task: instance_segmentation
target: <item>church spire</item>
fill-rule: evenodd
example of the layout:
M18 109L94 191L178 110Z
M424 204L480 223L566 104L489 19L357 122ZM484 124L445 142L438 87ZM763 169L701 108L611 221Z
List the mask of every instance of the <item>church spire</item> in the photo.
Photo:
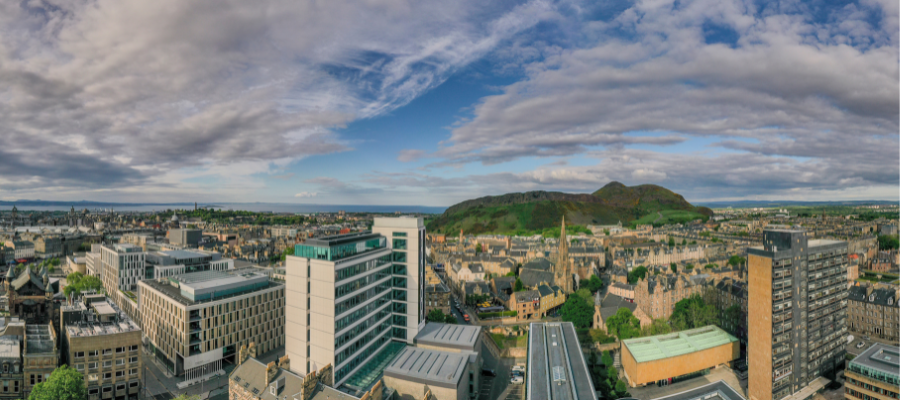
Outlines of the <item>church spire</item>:
M557 263L558 274L557 283L565 293L573 293L572 274L569 267L568 246L568 242L566 232L565 216L563 214L561 229Z

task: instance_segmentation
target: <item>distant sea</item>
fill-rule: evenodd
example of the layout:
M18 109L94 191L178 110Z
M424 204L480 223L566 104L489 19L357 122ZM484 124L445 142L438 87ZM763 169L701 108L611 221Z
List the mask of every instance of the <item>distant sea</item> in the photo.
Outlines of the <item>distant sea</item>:
M198 203L198 207L208 207L225 210L238 210L258 212L293 213L307 213L344 211L349 212L399 213L418 213L439 214L445 211L447 207L436 207L405 205L344 205L310 204L262 203L222 203L210 204ZM0 210L10 210L15 205L20 212L28 210L39 211L69 211L73 206L79 211L86 208L91 211L98 209L103 210L112 209L125 212L139 212L162 211L169 209L194 209L194 203L154 203L150 204L130 203L76 202L25 200L13 202L5 201L0 202Z

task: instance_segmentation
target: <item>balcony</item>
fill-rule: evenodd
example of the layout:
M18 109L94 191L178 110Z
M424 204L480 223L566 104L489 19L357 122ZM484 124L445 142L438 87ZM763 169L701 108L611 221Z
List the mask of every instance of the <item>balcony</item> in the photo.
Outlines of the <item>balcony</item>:
M189 325L189 332L193 333L194 332L198 332L202 330L202 324L198 322L191 322Z
M202 353L201 347L198 343L197 345L191 345L189 348L189 356L197 355Z
M198 333L194 333L189 336L189 344L193 345L202 342L201 335Z

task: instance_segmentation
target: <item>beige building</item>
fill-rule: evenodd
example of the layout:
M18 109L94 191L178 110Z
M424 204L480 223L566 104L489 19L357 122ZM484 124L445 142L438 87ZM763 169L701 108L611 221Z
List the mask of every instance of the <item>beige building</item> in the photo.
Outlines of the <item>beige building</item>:
M142 336L140 328L121 311L101 296L86 296L84 301L64 306L60 310L63 329L61 352L61 362L70 366L83 374L88 394L87 400L114 399L119 400L137 400L141 388L142 356L140 349Z
M285 300L284 285L272 280L265 274L256 272L236 272L204 271L156 280L144 280L139 282L141 295L139 301L142 312L144 332L157 359L166 366L169 372L184 378L189 383L207 379L214 374L222 372L222 363L235 363L237 349L252 342L257 344L260 354L270 351L285 344L285 319L284 314Z
M738 339L713 325L704 327L668 334L630 339L622 341L622 362L625 378L631 387L641 386L653 383L665 385L685 379L721 365L725 365L741 356Z
M23 353L24 393L24 398L28 397L31 391L36 384L47 381L51 373L55 370L58 365L57 340L57 334L49 323L48 325L26 325L24 335L25 344Z

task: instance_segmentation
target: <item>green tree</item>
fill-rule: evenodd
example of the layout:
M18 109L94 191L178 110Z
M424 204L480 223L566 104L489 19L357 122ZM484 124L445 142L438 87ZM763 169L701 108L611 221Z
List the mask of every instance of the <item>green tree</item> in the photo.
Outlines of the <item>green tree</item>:
M609 365L607 368L607 377L612 381L614 381L618 379L618 372L614 365Z
M58 266L60 265L60 261L59 258L54 258L50 260L50 265L55 266L53 267Z
M431 310L426 316L426 320L432 322L443 322L447 319L445 315L441 310L436 308L436 309Z
M525 290L524 286L522 282L518 277L515 281L514 286L514 291L516 292L520 292Z
M78 297L81 293L92 289L97 291L98 293L103 291L103 285L101 280L95 276L85 275L79 272L73 272L66 277L67 284L63 290L64 294L67 296L74 293L74 296Z
M687 265L686 263L685 269L689 271L693 269L694 267L694 265L690 263L688 263Z
M588 305L593 306L593 297L589 289L585 288L579 288L575 293L575 295L580 297L585 300L585 301Z
M673 273L677 273L677 264L675 263L671 263L670 266L670 268Z
M674 247L675 245L675 241L673 237L669 237L668 240L668 246L670 247Z
M447 324L458 324L458 321L456 317L451 313L451 314L446 314L443 322Z
M688 240L684 239L683 238L682 245L687 245L687 241Z
M719 322L717 310L713 305L706 303L700 295L695 294L676 303L672 314L669 319L672 325L676 330L680 330L697 328L713 324Z
M738 255L735 255L730 257L728 261L728 265L735 266L739 266L743 264L746 260L742 257Z
M282 261L286 261L286 257L289 256L293 256L295 248L293 247L289 247L284 250L280 256L280 260Z
M618 380L615 386L615 390L617 395L617 398L623 398L630 397L630 395L627 390L627 385L624 381L620 380Z
M648 327L642 329L642 336L657 335L666 334L671 332L672 328L665 319L654 319Z
M572 322L576 328L585 328L589 327L592 321L593 313L593 306L586 301L581 296L575 295L571 295L562 306L560 310L561 319L564 321Z
M512 272L509 272L504 276L509 277L515 277L516 275L515 271L510 271Z
M713 269L719 267L715 264L710 263L705 265L704 268L709 269Z
M640 280L645 278L647 274L648 270L643 266L638 266L628 273L627 280L629 284L636 284Z
M613 365L614 361L613 357L611 355L609 350L605 350L602 355L601 360L603 364L603 365L608 367Z
M602 288L603 282L601 278L596 275L591 275L590 279L582 281L582 287L585 287L592 292L596 292Z
M631 311L624 307L618 309L616 314L607 318L606 323L608 332L611 336L615 336L620 340L625 340L631 338L640 336L640 321L635 317L633 315Z
M479 254L483 252L481 243L477 243L479 244L476 244L476 249L475 247L476 254Z
M891 250L900 248L900 239L898 239L898 235L879 235L877 238L879 250Z
M84 376L76 370L65 365L54 370L46 382L39 383L35 385L28 398L30 400L83 400L87 398L87 391L84 382Z

